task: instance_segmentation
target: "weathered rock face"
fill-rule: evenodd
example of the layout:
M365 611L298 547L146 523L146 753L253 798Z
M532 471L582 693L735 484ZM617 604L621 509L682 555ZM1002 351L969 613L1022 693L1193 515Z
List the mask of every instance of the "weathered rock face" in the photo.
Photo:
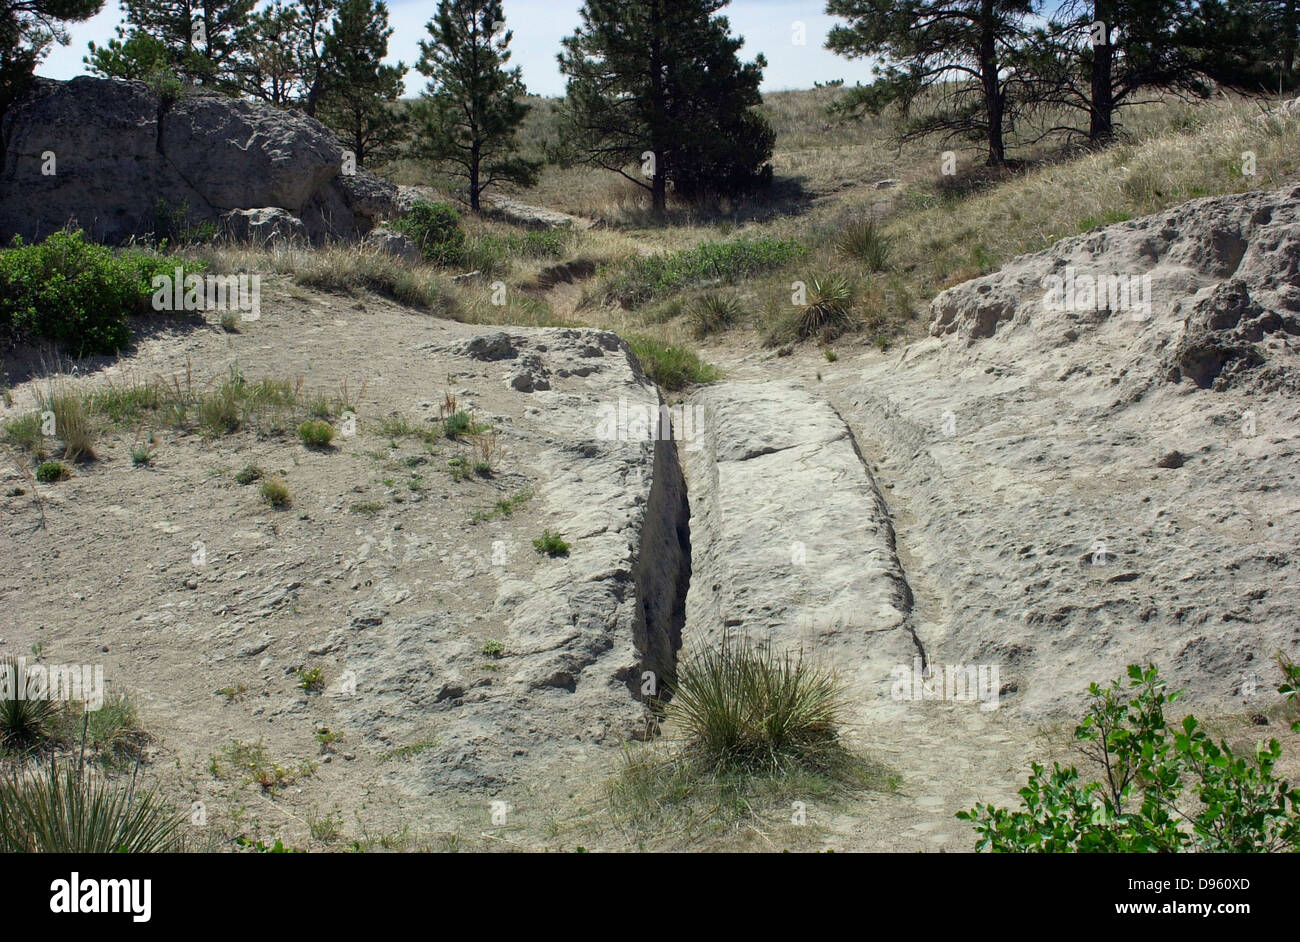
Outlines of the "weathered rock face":
M212 93L185 94L174 102L162 101L144 83L82 76L67 82L41 80L4 114L0 129L4 150L0 181L0 238L38 239L72 221L97 240L113 243L157 233L160 215L174 217L185 224L218 223L235 210L278 210L301 223L303 235L316 242L365 234L383 217L396 213L397 188L368 173L343 174L343 149L331 132L310 117ZM248 234L247 219L236 218L233 235Z
M1071 709L1088 682L1121 676L1127 663L1154 661L1198 702L1224 708L1248 708L1277 684L1274 652L1300 653L1300 580L1295 579L1300 530L1300 186L1200 201L1062 241L1047 251L1014 259L998 272L950 289L934 300L932 335L885 363L873 364L845 388L841 405L891 490L891 508L914 522L899 533L910 562L904 567L918 600L917 634L935 664L997 664L1003 681L1016 686L1006 705L1030 714Z
M654 440L606 421L622 414L658 415L659 395L624 342L612 333L590 329L512 329L420 349L434 363L450 357L494 386L520 411L510 422L512 438L537 444L529 464L547 484L536 496L547 517L573 546L569 555L548 559L528 575L506 570L506 556L537 557L531 546L504 539L495 544L503 560L462 559L455 566L467 577L477 567L502 574L494 599L485 599L483 612L435 611L387 621L384 612L358 607L350 630L336 633L351 666L379 696L350 703L346 715L369 737L431 713L438 721L438 746L427 754L428 781L455 786L498 786L551 765L565 763L601 744L611 749L646 730L645 674L654 674L654 690L674 670L691 570L686 491L673 440ZM474 616L500 622L510 670L482 679L483 652L457 627ZM556 389L519 390L511 380L521 361L531 359L556 381ZM428 680L431 662L439 682Z

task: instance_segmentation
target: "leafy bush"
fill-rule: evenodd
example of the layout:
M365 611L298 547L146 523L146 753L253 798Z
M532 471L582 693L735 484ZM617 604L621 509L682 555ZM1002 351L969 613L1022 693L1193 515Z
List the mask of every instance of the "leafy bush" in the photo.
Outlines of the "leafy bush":
M534 547L537 552L551 557L568 556L570 551L570 544L565 541L559 533L546 529L540 537L533 540Z
M607 282L606 293L609 298L629 307L693 284L715 281L733 283L756 273L778 267L802 255L806 249L796 241L764 237L755 239L743 238L721 242L703 242L694 248L673 253L640 257L630 260Z
M1276 739L1257 746L1253 757L1237 756L1225 741L1211 741L1195 716L1187 716L1179 726L1168 726L1164 709L1181 697L1178 691L1168 693L1154 666L1129 665L1127 691L1118 679L1108 687L1090 685L1091 704L1074 736L1082 751L1102 770L1102 780L1082 782L1078 768L1055 765L1050 773L1034 762L1018 811L981 804L956 816L974 823L979 838L977 848L1002 852L1174 852L1178 851L1249 852L1300 850L1300 792L1272 774L1282 750Z
M837 728L843 704L843 689L832 673L788 654L778 655L768 648L727 637L718 648L706 647L679 665L667 711L686 735L688 748L707 768L771 772L801 766L815 766L839 748Z
M629 346L640 362L647 376L668 391L680 390L693 383L707 383L715 381L720 374L716 367L706 363L693 351L646 336L632 336L628 338Z
M118 252L85 240L80 231L51 233L41 244L27 245L16 237L11 247L0 251L0 330L21 337L39 337L55 341L76 355L116 353L130 341L127 316L149 312L152 294L151 281L158 274L174 275L176 262L136 250ZM186 274L196 270L191 263Z
M114 784L87 774L72 763L53 763L43 772L27 777L19 769L0 776L0 853L157 853L180 850L180 829L184 819L163 804L156 792L138 790L133 785Z
M41 463L36 469L35 476L42 483L52 483L66 479L71 476L71 471L66 465L59 461L50 460Z
M466 245L465 233L461 227L459 214L450 205L417 201L410 211L393 225L394 229L404 234L414 242L428 259L439 265L450 266L459 264L463 261Z
M264 481L261 488L261 497L274 508L281 508L289 505L291 501L290 491L286 483L280 477L273 477Z
M302 443L308 448L326 448L331 444L334 434L334 428L330 423L322 420L312 420L302 423L298 428L298 435Z
M236 483L242 486L248 485L260 480L264 477L264 472L260 467L253 465L248 465L234 476Z

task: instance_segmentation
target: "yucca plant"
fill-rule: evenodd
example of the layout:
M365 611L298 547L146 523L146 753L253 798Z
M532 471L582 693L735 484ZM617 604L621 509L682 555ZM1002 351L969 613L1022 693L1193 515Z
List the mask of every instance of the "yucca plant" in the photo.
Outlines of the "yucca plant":
M27 749L48 736L56 719L57 708L55 703L45 698L14 697L0 697L0 743L8 748ZM6 676L14 686L24 679L19 677L16 663L11 658L0 662L0 676Z
M854 295L853 285L846 276L837 275L813 276L807 281L807 303L797 312L796 331L799 337L804 338L821 333L833 333L847 328L853 321L852 306Z
M834 674L795 655L774 653L769 646L757 646L746 640L726 638L719 647L704 649L680 663L667 708L668 719L685 733L687 749L710 769L772 772L800 766L819 767L838 747L837 729L844 702L843 689Z
M52 763L44 771L27 774L16 768L0 776L0 853L158 853L179 850L183 818L164 805L155 791L136 792L134 780L125 785L106 782L73 762Z
M876 272L886 270L891 249L882 229L874 217L851 222L844 228L836 242L836 247L840 254L860 262L870 271Z
M695 336L701 338L718 331L731 327L740 319L742 312L740 301L733 295L714 293L709 293L699 297L690 310L690 321Z

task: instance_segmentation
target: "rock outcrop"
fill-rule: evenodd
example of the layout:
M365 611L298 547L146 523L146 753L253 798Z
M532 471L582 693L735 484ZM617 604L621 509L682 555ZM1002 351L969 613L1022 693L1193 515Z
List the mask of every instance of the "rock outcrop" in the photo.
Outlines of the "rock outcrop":
M213 223L234 237L268 238L301 237L315 242L360 236L397 210L397 188L365 171L344 174L344 148L327 128L302 114L208 92L187 92L175 100L162 99L143 82L81 77L65 82L38 79L30 91L7 110L0 125L4 161L0 170L0 241L18 234L35 240L72 222L95 239L110 243L172 232L177 228ZM259 222L276 217L269 229ZM250 220L248 210L261 215Z
M1064 709L1093 682L1122 675L1126 663L1155 661L1198 702L1220 708L1248 707L1279 679L1269 659L1279 650L1300 655L1300 581L1296 577L1300 526L1300 186L1200 200L1151 216L1101 228L1009 262L1000 271L947 290L933 301L931 335L885 363L872 364L846 387L840 406L892 490L892 508L915 522L899 536L919 611L916 633L935 664L994 664L1015 691L1006 702L1034 714Z

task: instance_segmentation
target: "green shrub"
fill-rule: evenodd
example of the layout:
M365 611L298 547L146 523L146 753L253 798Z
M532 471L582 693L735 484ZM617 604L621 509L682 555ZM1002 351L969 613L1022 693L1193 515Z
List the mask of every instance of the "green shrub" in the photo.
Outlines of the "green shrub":
M242 485L248 485L262 479L264 475L264 471L259 467L255 465L248 465L234 476L237 484Z
M52 483L66 479L71 476L71 470L60 461L50 460L41 463L36 469L35 476L42 483Z
M288 506L291 501L291 495L288 486L279 476L264 480L261 489L261 497L274 508L282 508Z
M703 242L694 248L673 253L638 257L627 262L607 281L606 296L630 308L657 296L671 293L689 285L710 282L734 283L756 273L778 267L801 256L806 249L796 241L764 237L754 239L744 238L722 242Z
M680 390L691 384L715 382L721 374L715 367L702 361L694 351L643 335L635 335L627 338L630 349L634 352L647 376L668 391Z
M88 774L71 762L53 763L42 772L29 776L16 768L0 777L0 853L155 853L177 851L181 845L180 830L184 819L165 806L156 792L140 790L131 784L115 784Z
M334 434L334 428L330 423L322 420L312 420L300 424L298 428L298 435L303 445L310 448L326 448L331 444Z
M443 421L443 432L445 437L449 439L457 439L463 436L475 434L484 431L486 427L474 422L473 417L470 413L458 410L446 415Z
M956 816L974 824L978 837L977 848L1003 852L1259 852L1300 850L1300 792L1272 774L1282 752L1276 739L1257 746L1252 756L1237 756L1225 741L1213 742L1193 715L1172 728L1165 719L1165 709L1180 698L1180 691L1168 693L1154 666L1129 665L1127 690L1118 679L1106 688L1091 684L1089 709L1074 734L1080 752L1093 761L1102 778L1084 783L1077 767L1055 764L1051 773L1033 762L1019 811L981 804Z
M760 647L744 641L725 637L720 647L707 647L679 663L668 707L669 716L685 734L687 750L707 769L771 772L801 767L811 768L827 762L840 749L837 729L844 702L843 689L832 673L788 654L778 656L770 647Z
M571 548L569 543L565 542L559 533L546 529L540 537L533 540L534 547L537 552L551 557L568 556Z
M40 244L28 245L16 237L11 247L0 251L0 332L22 337L39 337L54 341L76 355L116 353L130 341L127 316L149 312L152 294L151 279L160 274L174 276L176 262L136 250L115 251L85 240L81 231L52 233ZM203 268L190 263L185 274Z
M407 214L393 224L393 228L410 238L430 261L443 266L460 265L464 260L466 245L465 233L461 227L459 215L450 205L420 201L415 203Z

